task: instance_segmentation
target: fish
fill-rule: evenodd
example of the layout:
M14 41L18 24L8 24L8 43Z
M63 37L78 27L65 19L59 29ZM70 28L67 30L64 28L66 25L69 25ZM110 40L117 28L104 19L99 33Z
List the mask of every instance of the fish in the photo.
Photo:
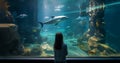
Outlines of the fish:
M57 25L61 22L67 20L69 18L66 16L52 16L50 20L43 22L39 22L43 28L44 23L45 24L53 24Z
M26 14L21 14L16 17L14 18L25 18L29 16Z

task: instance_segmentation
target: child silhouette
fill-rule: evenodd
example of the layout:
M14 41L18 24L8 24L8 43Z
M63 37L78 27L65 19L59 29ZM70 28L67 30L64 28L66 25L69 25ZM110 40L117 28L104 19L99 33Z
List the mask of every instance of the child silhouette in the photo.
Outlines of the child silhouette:
M67 49L67 45L63 42L63 37L62 33L56 33L54 47L54 52L55 56L54 54L55 62L56 63L66 63L66 57L68 53Z

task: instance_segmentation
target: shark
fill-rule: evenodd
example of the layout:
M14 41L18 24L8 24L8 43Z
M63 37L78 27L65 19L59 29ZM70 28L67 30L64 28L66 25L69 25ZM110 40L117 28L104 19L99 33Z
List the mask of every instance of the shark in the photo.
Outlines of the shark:
M51 19L47 20L49 21L42 22L38 22L41 24L42 28L44 24L53 24L58 25L60 22L65 21L69 18L66 16L52 16Z

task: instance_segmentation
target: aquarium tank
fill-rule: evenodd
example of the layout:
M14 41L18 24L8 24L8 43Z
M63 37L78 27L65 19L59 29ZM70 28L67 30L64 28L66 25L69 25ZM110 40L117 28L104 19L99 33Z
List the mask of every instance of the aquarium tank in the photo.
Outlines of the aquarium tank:
M53 58L54 56L54 48L53 50L55 39L55 34L60 31L63 35L64 39L64 43L67 45L68 49L68 53L67 57L70 58L91 57L119 57L120 55L120 45L119 47L120 41L120 31L119 27L120 21L120 1L118 0L0 0L0 28L0 34L2 34L0 37L0 45L1 49L0 53L0 57L6 56L25 57L30 57L49 58L47 57ZM9 26L11 31L11 27L15 29L14 32L9 32L13 34L11 34L7 36L6 35L10 33L1 30L6 27L4 26ZM7 40L6 38L10 38L8 41ZM2 39L4 36L5 40ZM9 37L13 37L15 38L11 38Z

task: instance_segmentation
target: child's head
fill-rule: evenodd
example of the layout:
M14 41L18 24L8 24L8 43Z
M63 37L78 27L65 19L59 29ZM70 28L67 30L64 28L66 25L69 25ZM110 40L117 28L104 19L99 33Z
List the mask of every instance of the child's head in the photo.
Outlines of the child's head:
M55 49L61 49L63 42L63 37L62 33L58 32L60 33L56 33L55 38L54 50Z

